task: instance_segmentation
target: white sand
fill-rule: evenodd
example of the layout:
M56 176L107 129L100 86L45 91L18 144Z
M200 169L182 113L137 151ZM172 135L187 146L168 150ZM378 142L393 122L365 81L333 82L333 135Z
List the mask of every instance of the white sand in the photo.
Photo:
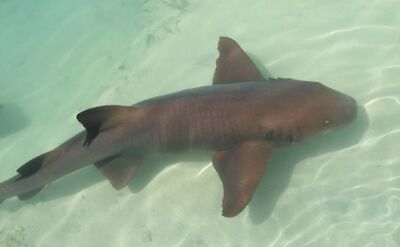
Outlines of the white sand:
M89 107L105 104L130 104L152 96L210 83L217 54L217 38L222 35L233 37L274 76L320 81L331 87L354 96L369 116L369 127L364 116L352 126L325 137L312 139L296 146L276 151L271 159L269 169L249 207L236 218L226 219L221 216L222 187L207 155L172 164L158 173L155 166L146 167L131 184L134 194L127 188L116 193L92 165L47 186L35 199L26 202L10 199L0 205L0 247L34 246L43 247L85 246L342 246L400 246L400 155L399 129L400 117L400 14L400 2L394 0L366 1L253 1L133 0L97 1L0 0L0 102L4 106L0 117L24 123L0 132L0 181L13 176L16 168L33 157L54 147L82 129L74 115Z

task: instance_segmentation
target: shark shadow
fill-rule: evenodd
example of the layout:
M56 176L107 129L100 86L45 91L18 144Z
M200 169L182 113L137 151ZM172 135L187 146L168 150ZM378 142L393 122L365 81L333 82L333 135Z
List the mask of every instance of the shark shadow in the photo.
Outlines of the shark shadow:
M0 107L0 139L4 138L20 131L29 125L30 121L30 120L27 116L22 108L18 105L13 103L8 103L10 104L1 104Z

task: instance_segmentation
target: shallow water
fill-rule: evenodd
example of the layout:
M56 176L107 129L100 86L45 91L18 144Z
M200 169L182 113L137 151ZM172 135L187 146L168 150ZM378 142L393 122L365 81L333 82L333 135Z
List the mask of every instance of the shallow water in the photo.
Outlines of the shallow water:
M54 147L82 129L74 115L89 107L106 104L131 104L150 97L186 88L210 84L217 55L216 45L219 36L229 36L237 40L268 75L318 81L354 97L360 105L361 116L349 127L273 152L268 170L251 203L240 216L230 219L221 217L222 186L207 154L189 154L184 157L156 158L137 175L128 188L116 192L91 165L49 185L33 199L26 202L10 199L0 205L0 247L33 246L307 246L400 246L400 128L400 17L398 13L400 2L395 0L322 2L318 1L253 1L131 0L99 1L0 0L0 181L13 176L16 168L33 157Z

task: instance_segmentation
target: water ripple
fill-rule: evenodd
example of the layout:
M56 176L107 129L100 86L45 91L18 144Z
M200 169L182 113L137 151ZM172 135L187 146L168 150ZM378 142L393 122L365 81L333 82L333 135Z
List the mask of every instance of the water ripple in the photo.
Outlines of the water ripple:
M400 28L391 26L381 25L366 25L364 26L359 26L347 28L339 29L334 30L318 36L312 38L309 40L318 40L330 38L334 36L342 34L356 31L374 29L390 31L400 31Z

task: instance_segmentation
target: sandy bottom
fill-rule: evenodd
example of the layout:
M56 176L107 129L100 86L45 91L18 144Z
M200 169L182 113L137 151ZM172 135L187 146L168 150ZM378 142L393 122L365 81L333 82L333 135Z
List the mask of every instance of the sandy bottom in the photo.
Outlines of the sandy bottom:
M400 55L400 2L393 0L363 1L270 1L116 0L62 1L42 0L0 0L0 181L13 176L16 168L33 157L54 147L82 129L74 115L89 107L106 104L131 104L150 97L182 89L209 84L214 70L218 36L234 37L256 60L267 75L318 81L356 98L360 105L360 116L352 126L273 152L268 170L251 203L239 217L228 219L221 217L222 186L207 154L201 154L162 158L143 168L127 189L116 192L92 165L48 185L36 198L26 202L10 199L0 205L0 247L35 246L45 247L94 246L333 246L400 246Z

